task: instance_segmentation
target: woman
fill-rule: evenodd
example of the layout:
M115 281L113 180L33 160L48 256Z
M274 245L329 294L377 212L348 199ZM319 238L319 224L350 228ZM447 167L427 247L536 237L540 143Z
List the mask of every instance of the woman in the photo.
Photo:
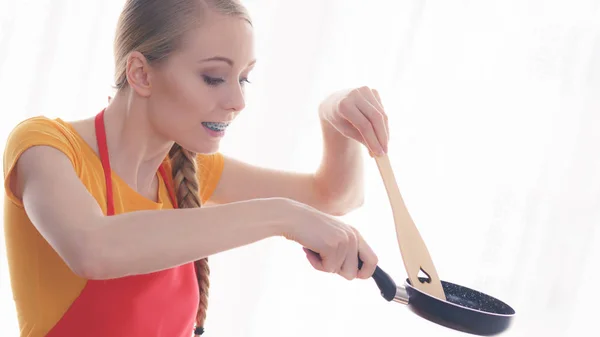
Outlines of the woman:
M256 167L225 157L217 149L226 129L244 107L244 86L254 63L252 25L244 8L235 0L127 0L120 18L115 38L116 94L107 107L94 117L74 122L37 117L24 121L13 130L7 142L4 159L6 201L5 228L12 285L22 336L62 336L110 337L158 336L179 337L202 334L206 315L209 271L206 257L277 235L302 244L312 266L320 271L337 273L348 279L371 277L378 259L356 230L334 218L359 206L362 200L361 142L375 155L385 153L387 144L387 119L376 91L366 88L338 92L325 99L319 108L325 145L322 164L315 174L295 174ZM358 255L365 263L358 271Z

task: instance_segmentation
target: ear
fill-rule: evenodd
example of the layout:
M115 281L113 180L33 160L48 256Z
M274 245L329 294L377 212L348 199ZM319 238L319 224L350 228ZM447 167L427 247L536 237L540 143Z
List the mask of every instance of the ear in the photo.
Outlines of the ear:
M146 58L138 51L133 51L128 57L127 61L126 74L128 83L131 88L138 94L143 97L148 97L151 91L150 78L150 67L148 62Z

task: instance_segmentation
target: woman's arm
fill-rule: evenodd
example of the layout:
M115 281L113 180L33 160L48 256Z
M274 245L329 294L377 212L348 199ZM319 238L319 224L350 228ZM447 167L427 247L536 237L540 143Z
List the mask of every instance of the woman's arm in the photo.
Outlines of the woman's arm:
M344 215L362 204L364 192L362 143L373 153L378 154L387 151L387 117L383 111L380 98L376 91L365 88L339 92L332 95L321 104L319 109L324 147L321 163L317 171L312 174L300 174L253 166L228 157L225 158L224 169L217 187L211 198L211 203L221 204L258 198L277 197L289 198L308 205L331 215Z
M361 205L363 195L362 178L362 158L358 144L341 145L335 144L325 144L322 162L316 173L298 173L255 166L224 155L224 166L219 182L208 203L212 205L217 205L263 198L272 198L276 197L287 198L303 203L328 214L337 216L345 214Z
M343 215L361 206L363 202L364 194L364 177L363 160L361 144L353 139L348 138L341 134L329 123L322 120L321 122L324 142L321 163L314 176L317 183L318 189L326 197L327 213L334 215Z
M72 164L62 152L48 146L36 146L25 151L17 162L11 188L17 197L21 198L29 218L41 234L75 273L87 279L107 279L152 272L176 266L273 236L281 235L321 254L325 259L314 267L318 269L343 273L347 277L356 277L356 268L348 268L354 261L357 251L369 260L369 270L375 269L376 258L358 234L350 227L322 213L287 199L260 199L207 208L140 211L106 217L95 200L89 193L74 172Z

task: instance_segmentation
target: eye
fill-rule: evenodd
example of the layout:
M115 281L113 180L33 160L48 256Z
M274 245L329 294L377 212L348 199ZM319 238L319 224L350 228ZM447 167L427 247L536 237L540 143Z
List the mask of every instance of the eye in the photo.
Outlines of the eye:
M251 82L247 79L249 78L243 78L241 80L240 78L240 83L243 87L246 83L250 84Z
M210 86L216 86L224 82L224 79L220 78L216 78L205 75L202 75L202 77L205 83Z

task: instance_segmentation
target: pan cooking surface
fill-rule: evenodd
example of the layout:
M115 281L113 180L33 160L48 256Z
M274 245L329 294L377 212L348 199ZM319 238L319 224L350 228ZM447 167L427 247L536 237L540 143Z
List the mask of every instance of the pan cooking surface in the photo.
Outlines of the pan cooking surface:
M494 314L505 315L514 315L514 311L510 306L499 300L490 296L475 290L451 283L442 281L442 286L448 302L462 307ZM406 281L410 284L408 280ZM414 288L417 291L421 292Z
M496 314L509 315L514 314L514 310L501 301L477 291L457 285L451 283L443 282L443 286L447 301L451 303L472 309Z

